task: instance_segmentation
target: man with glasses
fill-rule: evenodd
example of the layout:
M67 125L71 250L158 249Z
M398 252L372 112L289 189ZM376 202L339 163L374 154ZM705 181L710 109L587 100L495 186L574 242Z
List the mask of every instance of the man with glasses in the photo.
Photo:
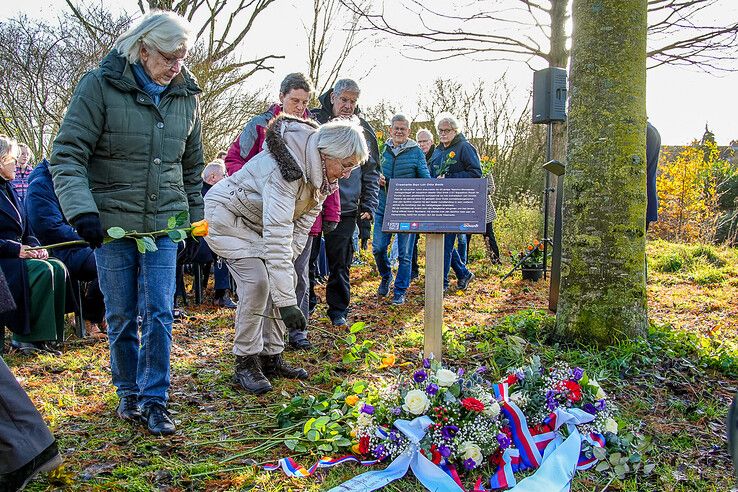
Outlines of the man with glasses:
M398 114L391 119L390 139L385 143L382 154L382 173L380 180L379 204L375 218L373 242L373 252L381 280L377 293L380 298L388 295L392 278L392 272L387 255L387 251L392 239L393 234L382 232L382 225L389 181L395 178L431 178L425 159L424 153L415 141L409 138L410 128L410 123L404 115ZM394 292L392 303L396 305L405 304L405 293L411 281L411 263L415 241L415 234L409 233L400 233L398 237L398 265L397 277L394 284Z
M347 326L347 317L350 300L350 282L349 271L353 254L352 236L358 220L372 220L377 206L377 198L379 190L379 174L378 170L379 154L376 136L371 126L361 117L357 104L360 93L359 85L351 79L342 79L337 81L332 89L320 96L321 108L313 111L313 117L322 124L337 118L358 118L364 131L364 135L369 151L369 157L361 167L356 169L347 177L339 179L339 188L341 208L341 219L334 231L324 234L326 251L329 267L329 279L326 286L326 299L328 306L328 315L334 326Z

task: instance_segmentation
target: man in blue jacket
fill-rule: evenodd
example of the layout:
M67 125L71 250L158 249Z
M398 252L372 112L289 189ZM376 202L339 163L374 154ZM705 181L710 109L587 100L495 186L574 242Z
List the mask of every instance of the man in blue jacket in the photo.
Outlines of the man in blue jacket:
M392 273L387 254L388 248L392 241L392 233L381 232L388 188L390 179L399 178L431 178L427 167L424 153L416 142L409 138L410 128L410 123L404 115L398 114L391 119L390 139L386 142L382 151L382 174L379 180L380 187L379 198L379 203L375 217L373 243L373 252L381 280L377 293L381 298L389 294L389 288L392 281ZM392 303L397 305L405 303L405 293L410 284L411 276L411 266L415 241L415 234L409 233L400 233L398 237L398 257L399 263L397 275L394 285L394 293Z
M460 124L454 116L448 113L438 115L436 124L439 136L439 144L434 151L430 163L432 177L441 178L482 178L481 165L477 150L469 143L461 132ZM473 273L466 268L454 246L458 234L454 233L445 234L444 251L444 291L449 287L448 275L450 268L454 269L457 278L459 290L465 290L470 282L474 277Z
M379 177L378 166L379 154L376 136L373 129L361 116L357 105L360 92L358 84L350 79L339 79L333 88L319 97L321 108L312 111L313 118L322 124L336 118L347 118L358 117L361 124L369 151L369 158L347 178L340 178L339 189L341 208L341 220L332 232L324 234L325 246L329 269L329 277L326 287L326 299L328 306L328 315L334 326L342 326L348 324L346 319L350 298L350 284L349 271L353 254L352 236L359 220L372 220L377 206L377 197L379 189Z
M646 226L648 230L650 223L658 220L658 196L656 186L656 180L659 157L661 145L661 138L657 129L649 122L647 122L646 143L647 173L647 203Z
M63 216L58 198L55 193L48 160L43 159L30 174L26 198L26 205L29 223L37 239L44 245L81 240L75 229ZM71 278L88 283L82 299L76 300L82 303L84 316L91 324L96 325L103 333L104 309L104 300L98 284L96 262L93 250L87 246L70 246L48 250L50 254L62 261L69 271ZM97 335L96 330L90 330L92 335Z

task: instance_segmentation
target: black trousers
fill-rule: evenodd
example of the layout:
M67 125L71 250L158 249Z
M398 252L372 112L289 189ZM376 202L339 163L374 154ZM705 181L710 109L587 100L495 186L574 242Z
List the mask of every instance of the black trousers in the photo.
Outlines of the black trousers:
M499 248L497 243L496 238L494 233L493 222L486 223L486 229L483 237L487 238L489 242L487 246L488 246L488 252L495 256L488 259L495 260L500 258ZM467 239L466 246L466 253L467 263L469 260L469 250L473 234L466 234Z
M28 463L53 443L54 439L43 419L4 361L0 357L0 458L0 474L10 473L17 470Z
M311 245L311 246L308 270L309 274L309 309L311 310L317 303L317 298L315 291L316 280L318 273L318 258L320 254L321 235L319 234L316 236L309 236L308 241Z
M352 237L357 224L355 215L342 216L335 230L329 233L324 234L326 254L330 273L326 287L326 300L328 307L328 315L332 321L339 317L346 317L350 299L350 278L349 271L351 264L353 253Z
M70 271L70 275L79 281L86 282L85 290L82 294L83 298L77 301L82 303L84 318L88 321L99 324L103 322L105 309L103 295L99 287L95 256L91 254L77 271Z

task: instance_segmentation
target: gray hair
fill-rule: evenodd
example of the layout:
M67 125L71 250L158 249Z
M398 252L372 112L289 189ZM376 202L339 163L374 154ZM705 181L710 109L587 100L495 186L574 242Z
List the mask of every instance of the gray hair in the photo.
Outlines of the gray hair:
M173 53L181 49L188 49L192 33L192 26L186 19L170 11L152 10L125 32L119 36L114 45L120 56L127 58L129 63L134 64L140 61L140 49L142 45L167 53Z
M225 177L226 173L226 167L224 161L221 159L216 159L206 165L202 172L201 176L203 180L208 180L211 176L217 172L222 173Z
M416 140L420 140L422 134L423 135L427 135L428 139L429 138L432 142L434 138L432 132L429 130L424 128L417 131L416 136Z
M360 95L360 89L358 85L354 80L350 79L339 79L334 85L333 89L333 93L336 97L340 96L343 92L348 91L355 92Z
M355 155L360 163L366 161L369 155L368 148L364 136L362 127L359 122L358 118L352 117L351 119L341 120L334 120L319 127L317 134L317 145L318 149L328 156L339 159L344 159Z
M311 82L305 74L298 72L296 73L291 73L286 76L281 83L280 88L280 94L285 95L294 89L302 89L311 94L314 90Z
M436 128L438 128L441 123L447 123L458 133L462 133L462 128L460 123L456 117L452 114L448 112L444 112L439 114L436 118Z
M405 122L408 124L408 128L410 126L410 122L407 117L402 114L397 114L392 117L391 122L391 127L396 122L400 121Z
M9 155L17 158L18 150L18 144L16 140L11 138L6 135L0 134L0 159L4 158Z

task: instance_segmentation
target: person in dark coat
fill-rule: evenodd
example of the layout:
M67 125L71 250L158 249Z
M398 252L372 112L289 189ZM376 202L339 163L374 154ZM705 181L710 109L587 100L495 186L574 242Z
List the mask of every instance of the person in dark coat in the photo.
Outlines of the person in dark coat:
M13 333L12 347L24 352L42 351L59 354L46 343L50 341L63 339L66 296L68 275L63 263L55 259L49 259L47 250L33 250L28 248L41 246L39 241L31 234L23 204L11 183L15 173L15 159L17 144L6 136L0 136L0 266L10 286L16 309L0 315L0 323L8 327Z
M339 179L339 189L341 209L341 220L335 230L324 234L329 271L329 277L326 287L326 301L328 305L328 315L334 326L343 326L347 324L347 313L350 300L350 284L349 271L353 255L352 237L359 221L372 221L378 204L379 180L379 151L375 133L371 126L361 117L357 104L360 93L359 85L351 79L340 79L335 83L334 87L319 97L321 108L312 111L314 119L323 124L335 118L347 118L357 117L362 127L369 152L369 159L347 177Z
M29 224L36 238L44 245L81 240L75 229L64 217L54 189L48 161L44 158L34 169L30 175L25 204L27 210ZM72 279L86 283L82 299L76 300L82 303L85 320L94 325L88 332L105 331L102 327L104 319L104 300L98 284L96 263L93 250L88 246L70 246L51 249L49 253L64 263Z
M647 168L647 202L646 225L648 229L650 223L658 220L658 196L656 186L656 180L659 157L661 145L661 138L657 129L648 121L647 126L646 150Z
M12 492L20 490L37 474L50 471L59 466L62 461L55 441L43 419L2 358L0 358L0 457L0 490ZM0 269L0 314L16 310L15 304L4 275Z
M432 133L426 129L420 129L416 134L416 140L419 146L425 155L426 165L430 166L430 160L435 149L434 138ZM411 281L419 276L418 253L418 245L420 237L420 234L416 234L415 237L414 247L411 266Z
M482 178L480 158L477 151L472 144L468 142L461 131L460 124L454 116L448 113L438 115L436 123L440 141L433 153L430 164L432 177L453 179L458 178ZM465 290L475 275L466 268L454 246L458 233L445 234L444 251L444 289L447 289L449 284L448 275L450 268L454 269L457 277L459 290Z

